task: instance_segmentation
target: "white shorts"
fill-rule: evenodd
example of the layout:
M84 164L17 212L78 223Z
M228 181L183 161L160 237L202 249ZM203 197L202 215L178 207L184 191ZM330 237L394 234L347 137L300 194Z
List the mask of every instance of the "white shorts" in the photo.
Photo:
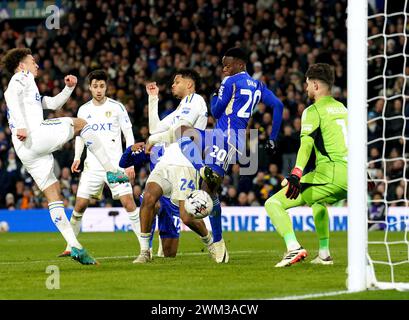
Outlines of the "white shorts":
M44 120L39 127L32 131L24 142L19 141L15 135L13 135L13 143L16 153L29 173L31 175L41 191L43 191L57 181L53 171L54 171L54 159L52 152L61 149L63 145L74 137L74 129L72 119L68 117L61 118Z
M196 170L192 167L170 165L159 162L149 176L146 183L153 182L157 183L161 187L163 192L163 196L171 199L171 201L178 204L178 201L185 200L189 193L197 189L198 184L199 180L199 176Z
M78 188L77 194L76 196L81 198L88 199L93 198L99 200L102 198L103 190L105 184L107 184L110 189L113 199L115 200L124 195L131 194L133 193L132 188L130 183L118 183L112 186L112 187L108 184L105 171L97 170L92 171L90 170L85 170L81 175Z

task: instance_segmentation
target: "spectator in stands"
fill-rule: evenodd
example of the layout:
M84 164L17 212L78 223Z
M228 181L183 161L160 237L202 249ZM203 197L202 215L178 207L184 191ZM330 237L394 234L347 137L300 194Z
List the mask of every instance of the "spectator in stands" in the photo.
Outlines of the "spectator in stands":
M381 221L385 221L385 204L383 198L382 193L378 192L375 192L374 197L373 195L372 201L368 209L369 210L368 217L368 225L369 231L381 230L385 230L386 226L386 224L381 222Z
M32 209L36 207L35 201L32 189L28 186L25 186L24 189L22 197L17 201L16 207L19 209Z
M207 101L220 86L222 75L220 60L227 48L237 45L245 48L252 62L248 66L249 73L262 79L286 105L283 117L283 130L286 125L292 128L295 137L300 133L299 120L307 101L303 88L304 74L310 64L325 58L331 60L336 69L336 86L340 88L340 100L346 99L346 41L345 18L346 0L337 1L335 6L330 2L283 1L265 0L235 2L229 1L179 1L176 6L174 1L127 1L123 2L82 0L67 2L67 14L61 18L61 29L48 31L41 25L25 30L24 21L15 28L7 21L0 22L0 54L12 47L28 45L32 48L37 59L43 62L39 79L40 94L51 93L62 88L61 78L63 74L72 73L79 77L79 83L74 93L62 111L50 112L48 117L77 115L78 106L91 100L83 76L96 68L105 68L112 79L108 87L108 95L121 101L126 107L133 124L134 134L137 141L146 140L148 135L147 98L144 88L146 79L156 80L160 89L159 110L162 119L178 104L173 99L168 85L175 70L185 67L193 67L202 75L203 83L199 91ZM251 128L259 129L259 175L238 178L236 171L232 172L234 178L226 177L222 193L227 204L237 204L239 195L243 192L247 193L249 205L262 204L267 194L275 191L270 181L262 178L268 174L270 163L278 165L279 173L285 175L290 156L283 163L282 144L276 156L266 154L264 147L271 126L267 125L272 115L267 113L262 103L255 108ZM10 146L10 131L8 127L3 96L7 77L2 73L0 92L0 156L5 162ZM56 155L55 176L65 176L63 167L70 167L73 155L73 143L68 143ZM5 190L0 205L5 206L5 194L12 191L17 202L22 196L21 186L13 182ZM146 168L141 168L136 181L137 188L143 188L147 175ZM32 179L18 169L17 179L21 179L29 186L33 186ZM75 194L74 188L66 188L68 203ZM73 175L70 183L74 185L79 176ZM380 69L383 61L373 61ZM209 116L209 127L214 122ZM399 44L395 39L395 51ZM325 56L324 51L334 54Z
M16 206L14 196L12 193L8 193L5 198L6 209L11 210L15 210L16 208Z
M288 124L283 127L283 134L280 139L279 145L282 153L282 173L288 172L294 167L296 159L297 152L300 144L299 134L295 133L291 125Z

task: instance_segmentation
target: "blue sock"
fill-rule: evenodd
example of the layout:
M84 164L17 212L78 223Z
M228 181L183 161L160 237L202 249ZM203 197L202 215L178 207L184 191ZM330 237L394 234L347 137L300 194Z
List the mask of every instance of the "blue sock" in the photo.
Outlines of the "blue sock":
M156 226L156 217L155 215L152 225L151 234L149 242L149 248L152 248L152 244L154 236L154 234Z
M192 164L194 168L198 171L204 166L204 163L202 157L202 153L200 149L194 141L189 137L183 137L178 140L179 147L184 155Z
M219 197L215 199L213 199L213 209L211 214L209 218L211 225L213 236L213 241L216 242L220 241L222 239L222 235L221 208Z

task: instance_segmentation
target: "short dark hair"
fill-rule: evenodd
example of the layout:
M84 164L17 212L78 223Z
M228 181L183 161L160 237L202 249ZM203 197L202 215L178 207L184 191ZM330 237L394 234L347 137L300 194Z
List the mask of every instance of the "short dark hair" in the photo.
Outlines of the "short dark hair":
M224 56L228 57L232 57L240 60L247 64L248 60L247 53L242 49L238 47L234 47L229 49L225 52Z
M305 75L306 78L311 79L319 80L327 84L330 89L331 89L334 83L335 77L333 68L328 64L326 63L315 63L317 64L312 64L308 69Z
M8 73L13 74L21 61L25 59L27 56L32 54L31 50L28 48L16 48L9 50L2 59L1 63L3 68L5 68Z
M200 87L201 82L201 78L199 74L195 70L191 69L182 69L180 70L175 72L175 76L178 75L179 75L183 78L187 78L193 80L193 81L195 85L195 88L197 91Z
M108 82L108 77L107 73L103 70L101 69L97 69L99 70L95 70L90 73L89 74L87 78L88 78L88 82L90 86L92 82L94 80L102 80L106 82Z

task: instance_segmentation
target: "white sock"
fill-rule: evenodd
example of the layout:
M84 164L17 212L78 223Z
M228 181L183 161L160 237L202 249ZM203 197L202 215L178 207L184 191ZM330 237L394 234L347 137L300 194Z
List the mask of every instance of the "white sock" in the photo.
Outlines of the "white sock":
M136 236L137 236L139 243L141 243L140 234L141 233L139 213L136 209L135 211L129 212L128 211L130 221L131 223L131 227Z
M106 171L113 172L117 171L111 162L108 155L105 150L98 136L94 134L92 128L87 124L80 133L80 135L88 149L91 151L101 164Z
M140 233L140 247L141 252L144 251L148 251L149 249L149 245L151 233Z
M83 249L81 245L78 241L70 224L66 216L64 208L63 201L56 201L49 204L49 209L51 218L54 223L66 241L71 247L75 247L79 249Z
M287 249L287 251L291 251L299 249L301 246L298 241L288 241L290 242L286 243Z
M329 249L319 249L319 256L321 259L325 259L330 256L330 252Z
M212 234L213 233L209 232L208 233L206 236L202 237L200 237L201 241L207 246L209 246L213 243L213 239Z
M80 232L82 221L83 213L79 213L75 211L73 211L70 219L70 223L76 237L78 237L78 236ZM71 251L71 247L68 243L65 251Z

